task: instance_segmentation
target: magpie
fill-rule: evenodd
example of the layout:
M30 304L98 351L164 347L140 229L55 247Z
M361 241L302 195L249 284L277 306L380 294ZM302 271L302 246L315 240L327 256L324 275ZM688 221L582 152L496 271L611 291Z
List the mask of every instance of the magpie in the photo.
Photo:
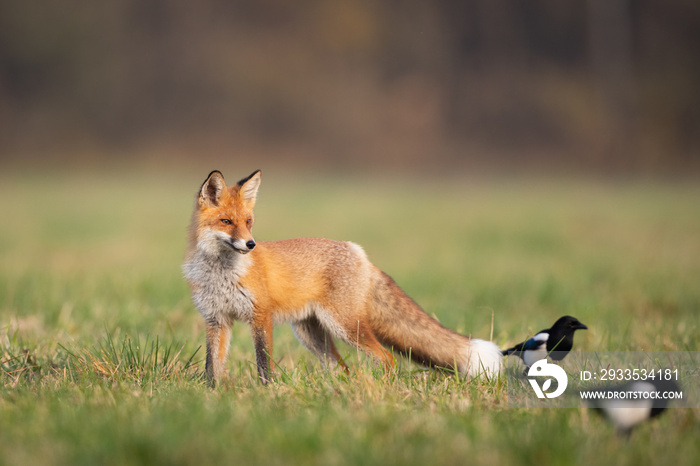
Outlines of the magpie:
M675 380L663 380L659 378L626 382L624 384L580 390L583 399L583 392L587 392L586 403L593 409L611 422L615 427L619 434L629 437L633 429L642 423L663 413L670 401L669 395L663 395L664 392L668 393L680 391L680 387ZM599 393L601 397L596 397L593 393Z
M541 331L529 339L509 349L501 351L504 357L513 354L521 357L527 367L526 370L536 362L549 356L554 360L562 360L572 348L573 344L574 331L581 329L588 329L588 327L572 316L563 316L556 321L552 327Z

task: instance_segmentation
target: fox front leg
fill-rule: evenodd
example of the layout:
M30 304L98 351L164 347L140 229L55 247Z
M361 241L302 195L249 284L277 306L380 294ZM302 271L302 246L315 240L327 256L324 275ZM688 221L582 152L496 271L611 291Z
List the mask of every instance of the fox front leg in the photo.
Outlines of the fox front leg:
M226 324L212 323L207 325L206 334L206 366L205 364L207 382L212 388L220 380L223 373L224 364L226 360L231 336L231 326Z
M259 378L261 383L265 385L272 380L272 345L273 341L272 334L273 326L271 317L262 317L254 320L251 325L252 337L254 345Z

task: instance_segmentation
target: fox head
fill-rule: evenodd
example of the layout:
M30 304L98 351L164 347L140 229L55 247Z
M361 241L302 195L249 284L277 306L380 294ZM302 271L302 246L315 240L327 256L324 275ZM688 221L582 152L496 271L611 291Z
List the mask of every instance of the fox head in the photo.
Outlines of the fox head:
M259 186L261 181L261 171L257 170L249 176L241 180L233 186L227 187L222 172L212 171L202 185L196 199L191 228L191 240L196 248L216 255L226 251L242 254L247 254L255 248L256 244L252 234L252 229L254 221L253 211Z

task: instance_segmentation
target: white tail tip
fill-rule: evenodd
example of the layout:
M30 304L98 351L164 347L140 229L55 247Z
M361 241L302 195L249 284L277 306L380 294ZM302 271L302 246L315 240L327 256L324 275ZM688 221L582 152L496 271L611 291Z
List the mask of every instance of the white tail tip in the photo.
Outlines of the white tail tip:
M502 353L498 346L493 342L477 339L471 339L465 350L466 354L465 363L459 367L459 371L471 377L478 377L483 375L489 378L496 376L502 371Z

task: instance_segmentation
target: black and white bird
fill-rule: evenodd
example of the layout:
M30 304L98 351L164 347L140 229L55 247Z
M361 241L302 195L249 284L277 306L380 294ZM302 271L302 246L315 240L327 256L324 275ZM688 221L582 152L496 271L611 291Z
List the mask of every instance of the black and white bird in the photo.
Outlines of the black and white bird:
M529 339L506 350L501 351L504 357L513 354L521 357L527 367L528 368L537 361L549 357L554 360L560 360L564 358L573 347L573 343L574 331L582 329L588 329L588 327L572 316L563 316L556 321L552 327L541 331Z
M657 377L653 380L643 380L633 381L618 385L581 390L587 392L586 403L612 423L620 434L629 436L634 428L640 424L663 413L675 393L680 392L680 387L675 380L663 380ZM596 391L601 397L595 396Z

